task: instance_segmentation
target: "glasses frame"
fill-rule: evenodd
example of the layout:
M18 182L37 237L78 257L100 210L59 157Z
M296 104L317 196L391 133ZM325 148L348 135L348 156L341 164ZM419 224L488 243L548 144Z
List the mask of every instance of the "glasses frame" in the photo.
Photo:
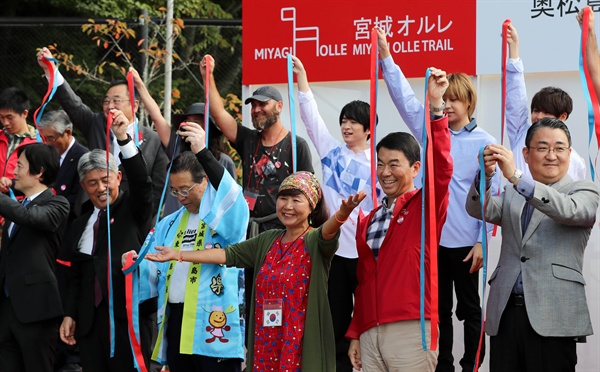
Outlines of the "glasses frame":
M554 147L544 146L529 146L529 149L535 149L538 154L542 154L546 155L552 152L557 156L561 156L566 154L570 148L571 147L563 146ZM543 150L546 149L545 151ZM558 149L559 151L556 150Z
M117 106L124 102L128 102L131 100L129 99L123 99L120 98L116 99L105 99L102 101L102 105L105 106L111 105L110 104L112 101L113 105Z
M199 182L195 182L190 188L186 190L177 190L173 188L172 187L169 191L169 194L175 197L179 196L184 197L184 198L189 196L190 192L195 186L199 184Z

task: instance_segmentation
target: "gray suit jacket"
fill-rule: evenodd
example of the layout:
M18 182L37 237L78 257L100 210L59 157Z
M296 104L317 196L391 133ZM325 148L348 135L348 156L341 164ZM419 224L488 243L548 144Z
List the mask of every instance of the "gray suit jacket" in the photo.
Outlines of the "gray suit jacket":
M527 314L533 329L543 337L573 337L593 334L584 288L585 282L582 272L584 253L596 216L600 196L598 188L594 183L587 181L572 182L567 174L563 179L550 186L536 182L533 196L528 202L535 208L526 232L521 231L521 215L527 200L509 184L501 196L492 196L489 188L486 193L487 206L485 211L487 221L502 226L502 243L498 266L489 279L490 288L486 317L486 332L491 336L497 335L501 318L516 280L521 271ZM473 184L466 202L467 212L475 218L482 218L477 185Z

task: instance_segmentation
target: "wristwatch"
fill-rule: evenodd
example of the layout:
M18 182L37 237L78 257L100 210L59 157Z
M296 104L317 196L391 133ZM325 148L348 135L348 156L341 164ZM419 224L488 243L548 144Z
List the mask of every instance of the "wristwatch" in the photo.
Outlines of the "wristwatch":
M512 177L511 177L507 180L513 184L517 181L522 177L523 173L521 170L517 169L516 168L515 172Z
M446 105L445 101L442 101L442 105L439 107L434 107L430 102L429 107L431 112L439 112L444 110L446 106Z

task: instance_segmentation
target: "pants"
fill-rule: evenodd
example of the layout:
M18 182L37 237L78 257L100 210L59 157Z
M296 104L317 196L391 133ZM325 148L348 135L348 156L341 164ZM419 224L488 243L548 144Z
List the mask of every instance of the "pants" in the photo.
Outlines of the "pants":
M80 348L80 354L82 367L85 372L103 372L107 371L116 372L138 372L134 367L132 351L130 344L127 325L127 319L119 318L115 317L115 344L114 357L110 359L109 316L107 302L104 299L95 310L93 326L87 334L82 336L76 336L76 341ZM152 331L152 322L149 316L142 316L140 313L140 331L141 345L144 359L148 368L150 365Z
M464 337L464 354L460 361L463 372L470 372L474 370L475 362L481 331L481 314L480 299L478 291L479 273L468 273L473 261L463 262L473 246L458 248L447 248L440 246L438 253L438 266L439 322L439 354L436 372L454 372L454 358L452 353L454 336L452 315L453 305L453 291L455 291L457 300L456 315L459 320L463 321ZM485 353L485 345L483 342L478 365L482 363Z
M10 297L5 297L3 292L0 297L0 370L4 372L52 372L54 365L55 351L58 334L59 322L58 318L29 323L21 323L17 318L13 310Z
M436 369L438 351L429 350L425 351L422 346L420 320L408 320L376 326L364 332L360 337L360 347L363 372L385 372L389 371L400 372L432 372ZM426 320L426 335L427 345L430 345L431 328L430 321Z
M328 298L333 322L336 352L336 370L339 372L352 372L352 365L348 356L349 342L344 336L351 323L354 303L354 293L358 283L356 272L358 259L351 259L335 255L331 263L328 284Z
M194 355L180 354L180 341L183 316L183 304L169 304L169 313L168 326L166 327L167 349L167 359L170 372L211 372L215 371L222 372L240 372L242 360L235 358L218 358L199 355Z
M537 334L530 324L525 306L518 306L510 301L503 313L499 328L498 335L490 337L490 372L497 372L509 371L514 372L535 372L539 371L550 372L575 372L575 367L577 363L576 344L574 337L544 337Z

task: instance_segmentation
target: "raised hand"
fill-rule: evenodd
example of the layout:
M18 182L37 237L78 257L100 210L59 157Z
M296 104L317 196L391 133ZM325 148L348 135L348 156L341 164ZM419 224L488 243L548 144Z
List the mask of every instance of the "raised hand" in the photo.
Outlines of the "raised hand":
M211 74L213 73L215 66L215 62L214 58L210 55L206 54L203 58L199 64L200 72L203 78L207 77L206 76L206 68L207 64L209 65L209 69Z
M184 140L190 144L192 152L196 154L206 147L206 133L200 124L193 122L182 122L178 131L178 134L184 138Z
M429 67L430 75L428 83L428 92L431 104L436 107L442 106L443 97L446 90L449 84L446 73L445 71L434 67Z
M44 58L48 59L53 57L52 54L48 48L44 47L38 51L37 56L37 60L39 65L43 68L46 73L48 69L48 68L46 64L43 61Z
M135 88L138 89L145 85L141 77L136 69L132 67L129 67L129 72L131 72L133 77L134 83Z
M127 128L129 124L129 121L125 115L121 110L115 109L111 109L110 111L113 115L113 121L111 129L114 134L118 140L123 141L127 139Z
M509 58L514 59L520 58L519 57L519 39L517 31L515 27L511 24L508 25L507 30L507 41L509 45Z
M379 57L380 59L384 59L391 55L390 54L390 53L385 30L380 27L375 26L377 27L373 27L377 30L378 38L378 45Z

